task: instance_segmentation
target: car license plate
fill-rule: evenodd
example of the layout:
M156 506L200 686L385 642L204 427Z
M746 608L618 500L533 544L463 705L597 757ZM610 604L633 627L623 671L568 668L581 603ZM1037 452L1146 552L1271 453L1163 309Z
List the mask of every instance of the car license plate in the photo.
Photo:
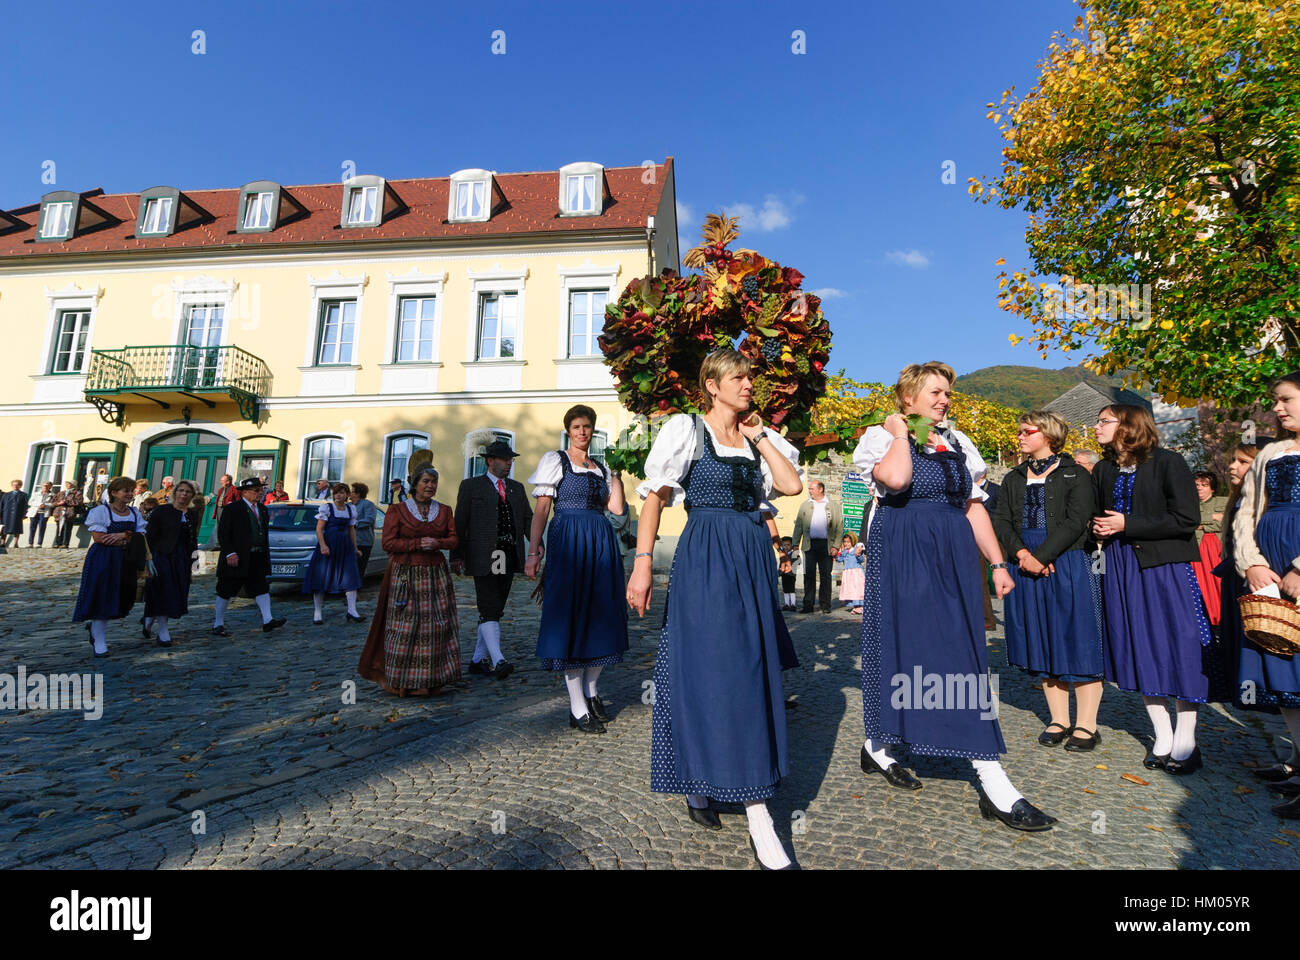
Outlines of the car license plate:
M292 576L297 574L299 568L298 564L275 564L272 568L272 573L277 576L286 575Z

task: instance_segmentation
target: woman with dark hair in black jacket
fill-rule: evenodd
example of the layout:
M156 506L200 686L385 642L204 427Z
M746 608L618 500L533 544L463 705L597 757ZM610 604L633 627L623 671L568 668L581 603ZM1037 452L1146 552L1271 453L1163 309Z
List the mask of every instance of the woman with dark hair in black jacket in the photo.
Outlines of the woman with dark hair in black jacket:
M1093 534L1105 543L1103 590L1107 635L1105 675L1122 689L1141 692L1154 726L1155 742L1143 762L1148 769L1162 769L1172 774L1189 774L1203 766L1195 732L1198 704L1231 698L1220 649L1215 643L1191 563L1200 558L1194 534L1200 519L1199 501L1190 469L1180 455L1160 448L1152 414L1142 407L1114 403L1102 409L1093 432L1107 453L1091 474L1100 515L1093 520ZM1171 728L1165 699L1176 698L1177 727Z
M1010 561L1015 588L1004 600L1007 660L1041 681L1052 720L1037 739L1047 747L1065 742L1066 751L1091 751L1099 740L1097 717L1103 686L1103 634L1100 579L1084 549L1095 502L1089 473L1063 452L1070 425L1056 413L1041 411L1022 414L1018 436L1020 448L1027 459L1004 477L993 523L1004 554ZM1069 696L1074 685L1077 724L1069 724Z
M145 585L145 621L157 630L157 645L170 646L169 620L183 616L188 612L188 597L192 576L192 559L197 547L198 517L191 514L190 507L197 493L195 485L187 479L175 482L172 493L172 502L160 504L149 513L145 537L151 552L151 574Z

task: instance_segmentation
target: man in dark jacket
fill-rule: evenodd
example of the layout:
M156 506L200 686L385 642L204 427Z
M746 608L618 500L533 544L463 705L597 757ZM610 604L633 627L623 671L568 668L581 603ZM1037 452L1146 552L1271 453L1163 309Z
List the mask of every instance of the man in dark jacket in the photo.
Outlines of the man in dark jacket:
M269 632L285 624L286 618L272 619L268 578L270 574L269 539L269 512L262 502L262 486L259 479L253 477L243 480L239 485L241 499L231 503L222 510L217 532L219 546L214 623L212 633L226 638L231 634L224 625L224 616L230 600L243 590L252 594L261 614L263 632Z
M456 500L455 525L460 545L450 552L452 572L459 574L468 573L474 577L479 621L477 642L468 672L505 678L514 668L502 654L500 642L500 621L515 574L523 570L525 562L525 535L531 528L533 512L523 485L508 477L515 453L505 441L497 440L486 448L485 457L488 473L461 481ZM489 656L492 662L490 668L485 661Z
M0 525L3 529L4 539L3 544L6 548L11 544L16 546L23 531L23 522L28 510L28 494L22 490L22 480L13 480L11 486L12 490L0 497Z

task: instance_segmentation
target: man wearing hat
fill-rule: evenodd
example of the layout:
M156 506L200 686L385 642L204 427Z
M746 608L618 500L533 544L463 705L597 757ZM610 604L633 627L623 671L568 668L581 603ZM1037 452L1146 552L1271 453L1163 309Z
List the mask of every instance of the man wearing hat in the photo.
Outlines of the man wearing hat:
M286 618L272 619L268 578L271 572L269 549L269 513L262 501L262 483L257 477L249 477L238 484L241 500L232 502L221 512L217 534L219 549L213 634L224 637L231 635L224 624L224 615L231 599L244 589L252 594L262 617L262 630L267 633L285 624Z
M392 504L397 504L406 500L407 496L403 480L395 477L390 482L390 487L389 502Z
M531 527L533 513L523 485L507 476L517 455L505 441L495 440L483 450L488 473L462 481L457 494L454 519L459 545L450 553L452 572L459 574L468 573L474 577L479 621L477 643L468 672L505 678L514 668L501 652L500 621L515 574L523 570L525 559L525 534Z

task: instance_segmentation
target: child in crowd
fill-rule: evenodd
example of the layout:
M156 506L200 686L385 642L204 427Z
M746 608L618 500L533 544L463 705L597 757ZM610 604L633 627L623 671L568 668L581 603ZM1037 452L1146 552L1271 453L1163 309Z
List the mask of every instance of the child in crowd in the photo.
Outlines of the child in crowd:
M842 539L840 547L835 554L835 561L843 565L839 598L856 615L861 615L865 581L863 556L866 546L860 543L855 544L853 536L846 534Z

